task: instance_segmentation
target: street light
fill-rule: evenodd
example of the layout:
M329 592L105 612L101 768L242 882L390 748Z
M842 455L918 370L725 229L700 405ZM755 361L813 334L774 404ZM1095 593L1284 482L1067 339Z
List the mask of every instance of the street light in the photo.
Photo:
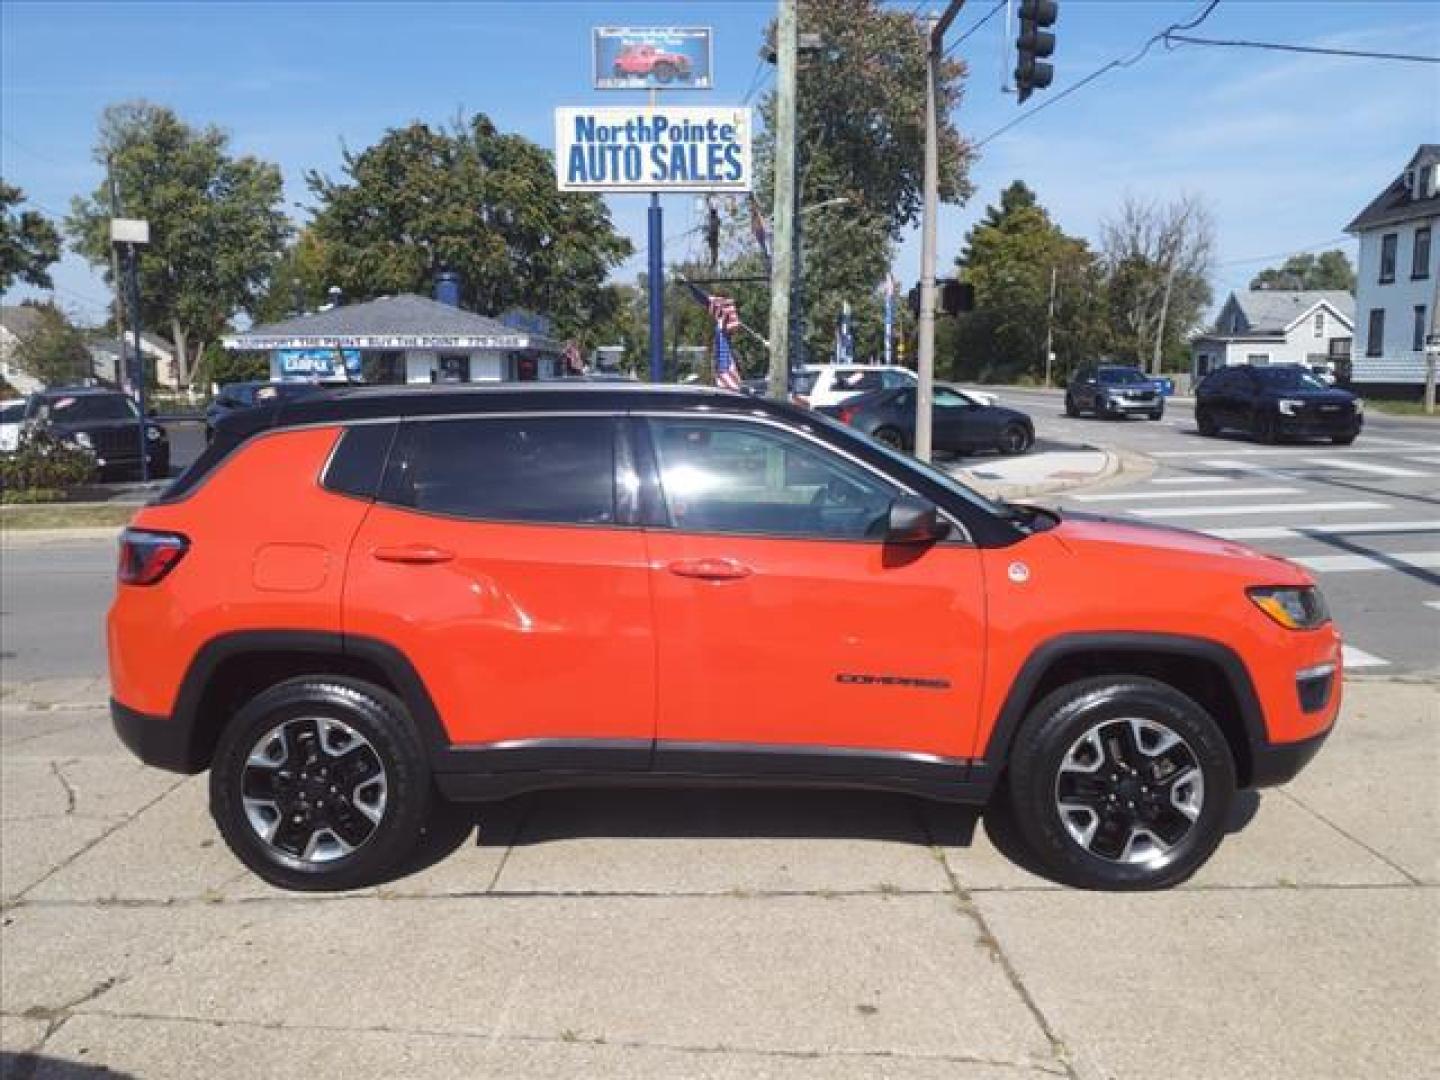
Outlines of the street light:
M134 372L138 410L138 435L140 478L143 483L149 481L145 373L142 343L142 331L138 269L138 247L149 243L149 225L146 219L111 218L111 246L123 246L126 266L127 288L130 297L131 317L131 330L133 334L135 363Z

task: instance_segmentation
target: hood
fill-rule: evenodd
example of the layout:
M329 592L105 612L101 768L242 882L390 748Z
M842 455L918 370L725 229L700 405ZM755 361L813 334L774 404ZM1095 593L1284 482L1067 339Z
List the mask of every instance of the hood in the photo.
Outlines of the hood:
M1138 560L1144 559L1153 567L1157 559L1168 563L1175 572L1207 572L1222 573L1251 580L1255 583L1282 586L1302 586L1314 584L1313 578L1302 568L1284 559L1257 551L1250 547L1197 532L1133 520L1067 512L1050 534L1072 552L1081 553L1088 548L1103 547L1113 554L1124 554L1115 549L1132 549Z

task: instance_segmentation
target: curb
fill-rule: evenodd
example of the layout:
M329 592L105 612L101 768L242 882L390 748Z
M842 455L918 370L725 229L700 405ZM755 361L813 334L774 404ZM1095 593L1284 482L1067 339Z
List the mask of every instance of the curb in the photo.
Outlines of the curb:
M84 526L69 528L25 529L0 528L0 548L44 546L50 544L71 541L107 540L117 538L124 525L110 526Z
M1094 446L1104 457L1103 464L1097 472L1080 477L1039 481L1031 484L990 484L983 487L969 478L961 479L987 494L1006 501L1057 495L1083 489L1105 486L1119 486L1147 478L1155 471L1156 463L1146 455L1110 446Z

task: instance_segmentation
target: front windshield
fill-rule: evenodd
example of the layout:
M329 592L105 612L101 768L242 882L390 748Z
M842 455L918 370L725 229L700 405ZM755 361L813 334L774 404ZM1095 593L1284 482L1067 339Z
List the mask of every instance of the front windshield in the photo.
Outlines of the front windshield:
M935 484L991 514L1005 516L1008 512L1003 504L984 495L966 485L953 476L930 464L893 449L824 414L816 412L808 415L807 420L824 426L847 441L863 443L867 449L877 450L888 459L902 466L920 473Z
M0 423L17 423L22 419L24 410L24 400L0 403Z
M100 421L135 420L140 416L133 400L122 394L94 394L54 398L47 402L50 419L58 423L70 424Z
M1305 369L1297 367L1256 367L1255 371L1261 385L1269 389L1286 390L1325 390L1329 389L1323 381Z
M1103 384L1112 385L1142 383L1148 381L1142 373L1135 369L1125 368L1101 368L1098 372L1098 381Z

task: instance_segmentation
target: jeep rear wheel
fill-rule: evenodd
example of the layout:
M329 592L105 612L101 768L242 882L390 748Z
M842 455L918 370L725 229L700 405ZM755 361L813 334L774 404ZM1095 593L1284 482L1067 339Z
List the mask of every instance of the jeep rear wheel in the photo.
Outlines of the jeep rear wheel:
M1210 857L1222 837L1237 782L1230 748L1215 722L1195 701L1165 684L1147 678L1103 677L1070 684L1049 695L1033 709L1013 744L1004 799L1019 833L1046 872L1062 882L1084 888L1119 890L1165 888L1185 880Z
M337 890L371 885L396 869L418 842L428 811L431 781L425 755L403 703L381 688L354 679L303 677L277 684L248 703L223 731L210 772L211 811L228 845L240 860L264 880L278 887L301 890Z

